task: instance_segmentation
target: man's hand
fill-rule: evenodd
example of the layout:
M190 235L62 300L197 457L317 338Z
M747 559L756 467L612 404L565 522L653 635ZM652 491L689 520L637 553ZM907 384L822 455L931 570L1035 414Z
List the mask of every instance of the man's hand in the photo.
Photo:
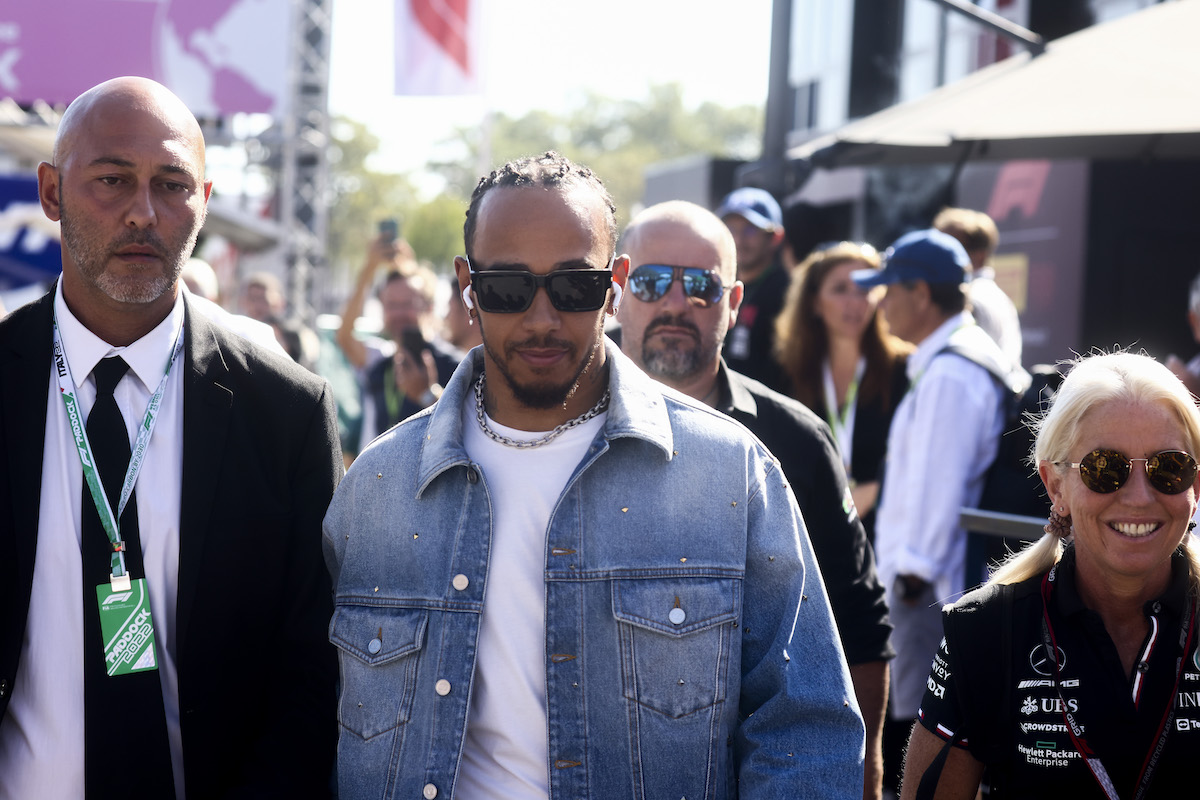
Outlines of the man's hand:
M376 272L381 266L385 266L389 269L402 269L415 260L414 252L406 240L400 239L388 241L382 238L376 238L369 244L366 261L360 274L360 281L364 273L373 281Z
M350 364L358 371L367 367L367 350L355 335L355 322L362 315L368 293L381 266L389 269L402 269L415 262L414 252L406 240L400 239L389 241L377 236L368 247L366 261L357 276L355 287L342 311L341 322L335 338Z
M900 600L908 605L915 605L922 594L930 584L919 576L902 574L897 576L895 584L895 593Z
M398 390L406 397L422 407L430 406L440 396L441 387L437 385L437 372L432 353L428 348L422 350L419 361L403 347L398 347L393 357L395 383Z

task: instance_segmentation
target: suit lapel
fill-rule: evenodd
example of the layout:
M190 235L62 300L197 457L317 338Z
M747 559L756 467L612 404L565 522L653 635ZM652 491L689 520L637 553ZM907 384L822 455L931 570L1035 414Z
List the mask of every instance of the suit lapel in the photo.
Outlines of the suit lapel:
M13 312L6 348L0 355L0 422L4 427L4 441L12 444L3 455L12 501L12 541L8 544L17 563L17 573L22 581L31 581L36 548L47 408L47 391L52 359L52 319L54 295L52 291L26 309Z
M209 537L214 535L212 515L214 507L220 502L217 491L232 410L233 394L226 384L229 371L212 327L202 314L196 313L190 303L186 303L185 326L183 432L183 457L180 532L180 555L177 618L177 654L184 654L189 621L193 611L196 592L200 579L212 580L218 576L200 574Z

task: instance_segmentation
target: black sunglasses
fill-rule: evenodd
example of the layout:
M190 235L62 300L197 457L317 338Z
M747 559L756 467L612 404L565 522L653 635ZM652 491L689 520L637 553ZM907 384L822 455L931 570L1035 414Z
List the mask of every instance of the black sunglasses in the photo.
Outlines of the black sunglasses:
M1129 458L1116 450L1096 449L1084 456L1080 462L1052 462L1057 466L1066 466L1079 469L1081 481L1089 490L1104 494L1115 492L1127 482L1131 474L1132 462L1139 461L1144 462L1149 482L1159 492L1172 495L1184 492L1195 483L1198 472L1197 462L1190 454L1180 451L1163 451L1146 458Z
M632 295L643 302L656 302L669 292L671 285L677 280L681 282L684 293L690 301L701 307L708 307L720 301L724 293L723 283L716 271L710 269L652 264L644 264L639 266L629 275L628 286Z
M563 312L589 312L598 310L605 305L612 280L612 260L605 270L587 269L561 269L544 275L521 270L475 270L466 259L480 310L490 313L521 313L529 308L538 289L545 289L554 308Z

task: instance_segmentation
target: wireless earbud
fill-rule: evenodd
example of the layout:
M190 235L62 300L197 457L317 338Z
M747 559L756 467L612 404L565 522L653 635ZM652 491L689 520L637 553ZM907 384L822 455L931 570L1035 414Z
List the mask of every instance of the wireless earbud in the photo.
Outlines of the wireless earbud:
M612 303L612 316L616 316L623 293L623 289L617 282L613 281L612 286L614 295Z
M463 302L468 311L474 310L474 305L470 295L471 287L469 284L462 290L462 296Z

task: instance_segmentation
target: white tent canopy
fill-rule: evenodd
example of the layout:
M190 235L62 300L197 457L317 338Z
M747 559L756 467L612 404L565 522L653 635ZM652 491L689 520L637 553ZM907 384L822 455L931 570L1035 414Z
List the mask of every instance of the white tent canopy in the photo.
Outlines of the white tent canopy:
M1050 42L1045 53L1034 58L1027 53L1018 54L916 100L868 116L789 150L791 160L807 160L818 167L957 161L961 159L1072 158L1200 158L1200 0L1174 0Z

